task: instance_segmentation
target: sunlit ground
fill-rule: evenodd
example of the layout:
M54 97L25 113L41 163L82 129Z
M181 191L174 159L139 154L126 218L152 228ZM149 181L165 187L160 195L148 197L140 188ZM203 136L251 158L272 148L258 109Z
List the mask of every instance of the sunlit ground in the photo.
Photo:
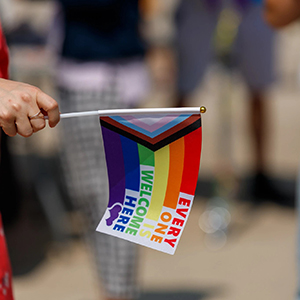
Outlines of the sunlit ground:
M144 299L181 299L173 297L181 295L182 299L237 300L259 300L270 299L274 300L293 299L295 290L296 266L295 252L296 234L296 219L293 210L281 208L275 205L267 204L251 213L247 204L238 205L231 210L232 216L232 224L229 228L226 244L219 251L207 248L207 241L204 233L199 227L199 218L205 209L202 200L198 199L194 205L188 222L175 255L171 256L140 246L140 278ZM89 300L96 299L99 295L88 255L85 248L81 242L73 242L60 253L49 253L49 258L30 274L15 280L15 289L16 299L29 300L42 299L46 300L50 299L63 300L68 299L79 300L84 299Z

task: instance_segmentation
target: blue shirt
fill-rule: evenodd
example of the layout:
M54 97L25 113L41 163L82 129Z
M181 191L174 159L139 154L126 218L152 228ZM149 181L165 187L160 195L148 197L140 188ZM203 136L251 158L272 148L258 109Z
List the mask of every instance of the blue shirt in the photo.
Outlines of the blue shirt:
M64 30L64 39L62 52L62 56L74 59L88 61L99 61L114 60L136 56L140 56L144 54L144 45L139 32L140 15L138 5L138 0L60 0L63 10L65 27Z

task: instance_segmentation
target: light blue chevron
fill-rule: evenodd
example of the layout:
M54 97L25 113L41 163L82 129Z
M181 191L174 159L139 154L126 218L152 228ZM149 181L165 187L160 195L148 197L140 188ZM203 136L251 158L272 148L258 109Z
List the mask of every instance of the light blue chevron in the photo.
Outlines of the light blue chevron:
M179 124L184 121L192 115L190 114L182 114L167 124L163 125L162 127L158 129L153 132L149 132L149 131L138 126L119 116L111 116L110 118L123 125L141 133L151 138L153 138L166 131Z

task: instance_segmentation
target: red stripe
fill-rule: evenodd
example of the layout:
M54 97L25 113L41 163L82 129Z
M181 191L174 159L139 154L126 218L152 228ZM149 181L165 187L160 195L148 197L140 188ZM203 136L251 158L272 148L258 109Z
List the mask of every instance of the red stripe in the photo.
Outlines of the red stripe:
M197 183L200 164L201 149L202 141L202 129L201 127L196 130L190 133L184 137L185 143L185 151L184 166L181 187L180 191L187 194L194 195Z

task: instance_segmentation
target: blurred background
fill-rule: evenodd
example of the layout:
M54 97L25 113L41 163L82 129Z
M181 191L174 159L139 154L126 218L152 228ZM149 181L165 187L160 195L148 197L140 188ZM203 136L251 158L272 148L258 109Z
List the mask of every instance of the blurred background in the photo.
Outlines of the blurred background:
M228 8L221 13L215 37L215 58L209 65L203 78L186 103L191 106L206 106L207 112L202 115L203 145L199 178L194 205L188 222L175 255L171 256L139 246L139 280L141 284L141 299L200 300L293 299L296 293L297 271L297 238L296 185L299 168L300 146L299 132L300 124L299 112L300 100L300 24L294 24L276 34L275 41L275 79L264 94L268 122L266 138L266 170L269 184L274 187L275 193L258 199L252 192L254 167L255 162L252 138L249 127L249 97L247 87L239 73L233 67L231 47L239 22L239 16ZM61 124L54 129L47 129L27 139L21 137L7 138L7 147L3 151L5 165L1 180L1 207L14 276L14 288L16 299L28 300L43 299L68 299L81 300L104 299L95 276L92 260L84 242L81 211L73 205L66 190L59 159L60 141L58 137ZM48 0L0 0L0 16L10 50L10 73L12 79L29 83L37 86L53 97L57 97L54 80L58 56L55 51L57 37L53 33L57 15L57 2ZM151 87L140 107L167 107L176 105L177 89L176 85L178 68L176 61L176 47L174 40L176 35L175 16L180 0L142 1L143 21L141 25L141 31L149 46L147 61L151 78ZM257 51L261 50L258 43Z

